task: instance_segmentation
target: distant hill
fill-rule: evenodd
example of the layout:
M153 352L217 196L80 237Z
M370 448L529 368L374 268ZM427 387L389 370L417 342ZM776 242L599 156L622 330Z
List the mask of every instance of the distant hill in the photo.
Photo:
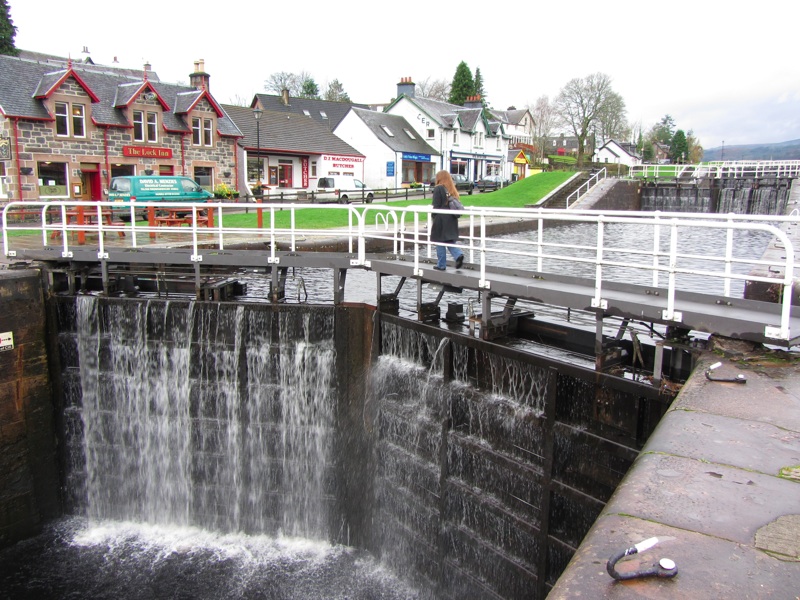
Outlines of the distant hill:
M736 160L800 160L800 139L781 143L763 144L738 145L713 148L704 150L703 161Z

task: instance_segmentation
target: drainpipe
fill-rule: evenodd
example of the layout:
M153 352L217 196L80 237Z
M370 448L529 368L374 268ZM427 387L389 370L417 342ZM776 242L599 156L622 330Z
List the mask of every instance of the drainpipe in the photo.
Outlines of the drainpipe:
M17 176L18 185L18 201L22 202L22 175L21 171L19 147L18 118L14 117L12 121L15 142L16 162L18 178Z
M103 127L104 137L104 146L105 170L106 174L105 179L105 188L108 189L110 184L110 178L111 174L110 165L109 153L108 140L108 127Z
M187 133L181 133L181 174L186 177L185 147L185 141Z

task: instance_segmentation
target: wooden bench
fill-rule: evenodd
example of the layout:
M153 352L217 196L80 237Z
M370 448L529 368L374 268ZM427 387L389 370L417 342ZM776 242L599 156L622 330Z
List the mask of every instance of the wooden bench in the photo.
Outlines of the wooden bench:
M157 226L179 227L185 224L186 225L191 226L193 222L193 219L191 215L182 216L170 215L165 216L156 216L155 221ZM198 216L196 221L198 227L208 227L209 223L209 220L207 216Z

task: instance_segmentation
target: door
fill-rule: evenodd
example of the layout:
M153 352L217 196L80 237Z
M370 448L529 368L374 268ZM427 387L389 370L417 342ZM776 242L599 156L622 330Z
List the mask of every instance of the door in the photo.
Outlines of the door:
M284 188L289 188L293 187L292 172L292 165L279 165L279 187Z

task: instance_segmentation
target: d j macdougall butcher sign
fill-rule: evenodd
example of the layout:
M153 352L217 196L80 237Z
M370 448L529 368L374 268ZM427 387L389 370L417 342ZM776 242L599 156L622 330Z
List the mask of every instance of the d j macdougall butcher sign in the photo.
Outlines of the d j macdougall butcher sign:
M172 149L168 148L141 147L139 146L123 146L123 155L130 157L161 158L172 158L173 154Z
M340 156L328 155L322 155L322 161L330 161L333 167L348 169L354 169L356 165L362 164L364 161L363 157Z

